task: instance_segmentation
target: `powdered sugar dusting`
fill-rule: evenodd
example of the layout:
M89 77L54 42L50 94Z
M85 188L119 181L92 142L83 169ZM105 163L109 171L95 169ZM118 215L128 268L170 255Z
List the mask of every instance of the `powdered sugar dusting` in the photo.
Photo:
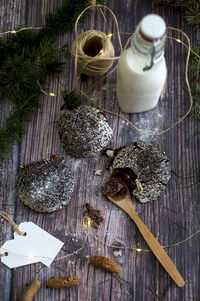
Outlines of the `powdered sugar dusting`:
M139 115L138 121L135 122L135 126L139 129L146 133L147 134L144 134L136 130L134 130L135 136L135 140L138 140L148 142L152 142L155 138L155 136L147 135L150 134L155 134L161 131L162 131L162 126L164 118L164 114L158 113L154 110L150 110L152 111L149 111Z
M104 115L100 110L90 106L83 105L78 107L72 111L68 110L60 117L58 124L58 129L62 143L66 152L74 157L90 157L95 155L99 153L108 143L111 139L113 133Z
M70 166L72 162L56 159L51 158L50 160L44 160L28 164L27 166L23 167L21 174L18 180L19 190L20 196L23 202L31 208L36 211L43 212L51 212L60 209L70 201L74 188L75 183L73 177L73 172L71 166Z

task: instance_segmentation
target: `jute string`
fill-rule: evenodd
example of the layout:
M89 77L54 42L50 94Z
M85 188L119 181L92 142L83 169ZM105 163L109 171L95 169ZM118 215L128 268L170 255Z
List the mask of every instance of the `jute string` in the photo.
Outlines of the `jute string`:
M115 58L114 55L114 48L112 43L109 37L104 33L100 31L94 30L89 30L79 35L73 43L71 47L71 53L74 60L76 56L76 49L77 51L77 55L76 66L79 71L79 75L77 75L77 80L79 79L81 72L88 76L99 76L105 74L109 70L112 65ZM97 54L91 57L86 53L89 49L97 47L98 45Z
M12 227L13 227L14 231L18 233L18 234L22 236L25 235L25 232L23 232L20 230L19 229L17 225L16 224L6 212L2 211L0 211L0 216L9 222ZM5 253L4 254L0 254L0 257L6 256Z
M120 56L124 50L125 51L132 37L129 37L124 48L122 47L120 35L118 22L116 17L114 13L107 7L103 5L92 5L83 10L76 20L75 25L75 44L76 42L75 52L73 52L74 58L74 89L81 95L86 97L89 101L91 103L96 107L102 111L121 118L124 120L137 131L147 136L158 136L163 134L167 132L183 121L190 113L192 109L193 104L193 100L190 86L188 76L188 69L191 46L190 40L188 36L185 32L180 29L172 27L167 27L168 30L179 32L185 37L188 45L181 43L188 48L186 60L185 73L185 79L189 95L189 108L186 113L175 122L165 129L159 132L155 133L148 133L141 129L137 127L127 118L123 115L103 108L96 105L94 101L90 97L87 93L79 89L78 88L78 82L79 78L78 71L78 38L77 29L78 23L82 15L89 9L95 7L100 8L104 8L109 11L112 15L114 19L116 26L117 30L117 34L120 47ZM103 77L100 81L104 80L106 78L116 70L117 66L115 66L112 70ZM87 88L87 92L92 90L99 82L98 80L92 87ZM106 57L107 61L108 60L118 59L120 57ZM97 60L101 59L97 55L95 58ZM173 40L175 38L167 37ZM84 64L84 69L86 66Z
M74 68L74 86L76 90L78 87L78 81L79 77L78 72L78 67L79 53L80 51L82 55L81 48L79 42L78 35L77 26L78 28L78 23L80 19L86 11L90 9L95 7L100 8L104 8L110 12L113 17L116 26L118 39L120 48L120 54L123 50L120 34L119 31L119 27L117 19L114 13L107 6L101 5L92 5L87 7L86 7L77 18L75 22L75 27L74 31L75 35L75 39L71 52L73 49L74 63L75 67ZM114 59L118 59L120 57L107 56L108 52L105 51L107 48L110 49L110 40L107 35L107 39L103 38L102 41L103 47L99 53L94 57L90 59L87 58L84 65L81 68L85 70L86 66L93 61L97 64L94 68L95 68L96 73L98 69L98 65L102 60L106 65L106 62L110 64L110 60L112 63ZM91 35L96 36L96 31L89 31L90 36ZM101 33L100 38L104 37L104 33ZM103 57L100 55L104 54L104 56ZM107 70L111 67L107 68L106 67ZM101 70L101 68L99 72L103 71ZM104 74L105 72L101 73ZM87 33L86 36L87 38Z

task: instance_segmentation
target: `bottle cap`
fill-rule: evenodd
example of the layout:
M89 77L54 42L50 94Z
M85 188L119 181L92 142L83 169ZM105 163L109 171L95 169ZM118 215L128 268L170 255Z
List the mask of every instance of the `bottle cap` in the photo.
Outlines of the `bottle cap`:
M166 26L165 22L161 16L154 14L149 14L143 18L137 27L135 33L134 31L133 37L131 41L131 46L133 50L142 55L146 56L146 58L149 62L144 65L143 71L147 71L151 69L155 63L156 63L163 58L166 39Z
M166 32L166 24L163 18L158 15L154 14L149 14L143 18L140 24L139 31L143 38L148 41L151 42L154 40L154 41L158 41L162 39Z

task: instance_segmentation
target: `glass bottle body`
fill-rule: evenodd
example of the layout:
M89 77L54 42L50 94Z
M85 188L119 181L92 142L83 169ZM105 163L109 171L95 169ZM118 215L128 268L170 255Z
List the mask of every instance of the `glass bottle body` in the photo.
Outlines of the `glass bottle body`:
M117 86L116 84L117 98L122 111L128 113L135 113L149 110L155 107L161 94L165 83L167 72L164 53L166 38L166 24L162 17L154 14L150 14L145 16L138 25L133 35L131 42L131 47L122 53L120 57L117 72Z
M117 82L116 87L117 97L120 107L123 112L130 113L134 113L143 112L154 108L157 104L165 83L167 72L166 64L164 56L163 56L155 63L151 69L147 71L143 71L144 66L148 59L145 55L140 54L132 48L130 48L123 52L119 60L119 63L117 71Z

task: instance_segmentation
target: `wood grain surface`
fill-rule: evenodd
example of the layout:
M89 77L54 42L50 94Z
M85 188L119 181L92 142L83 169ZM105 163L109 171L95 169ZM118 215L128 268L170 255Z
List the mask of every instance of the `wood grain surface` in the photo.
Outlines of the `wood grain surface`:
M58 238L66 242L58 257L65 255L80 248L86 240L83 248L78 254L53 262L50 269L44 267L39 263L11 270L0 263L0 301L19 301L27 285L36 279L41 280L43 284L34 301L93 301L97 300L102 301L151 301L155 300L180 301L200 301L199 264L200 245L198 235L182 244L165 249L187 283L182 289L176 286L155 258L151 252L137 252L126 247L149 249L136 227L128 216L102 196L98 189L110 175L106 168L106 158L100 154L98 156L86 159L75 159L65 155L56 128L56 122L61 114L60 107L63 103L60 91L73 88L73 62L68 48L65 57L66 64L60 76L48 79L44 89L57 95L56 97L41 96L41 106L27 123L20 143L15 144L7 161L0 166L0 210L7 211L17 224L26 221L32 221ZM161 244L167 246L183 240L199 229L199 204L200 160L199 151L200 137L197 133L200 122L193 119L192 114L182 123L162 136L148 137L140 134L120 118L106 114L114 133L108 147L115 148L139 139L156 143L164 151L172 162L173 170L172 176L166 190L158 200L144 204L133 201L137 213ZM36 213L21 202L16 186L20 166L49 156L51 153L68 158L73 166L76 185L72 199L68 206L56 212L49 214ZM166 50L166 57L168 72L167 85L158 106L154 110L141 114L124 115L142 129L147 131L162 130L182 116L189 106L188 94L184 89L185 48L168 38ZM177 8L153 5L147 0L110 0L107 5L116 14L121 32L133 32L141 18L148 13L157 13L164 17L168 26L178 27L187 32L193 45L197 40L197 28L186 25L183 17L184 11ZM26 26L41 26L47 13L52 12L62 4L62 0L0 0L0 32ZM120 113L115 92L115 72L102 83L97 83L96 87L90 92L97 104L107 109ZM105 10L106 24L99 9L91 9L83 24L79 25L79 33L92 29L97 29L108 33L117 32L112 17ZM105 220L98 230L92 229L89 236L83 225L83 205L86 201L96 208L100 209ZM116 261L121 269L119 276L112 275L107 272L88 265L87 258L91 253L107 256ZM80 278L80 285L72 288L54 289L45 288L49 279L53 276L62 276L71 274ZM0 244L13 237L11 226L0 218ZM12 106L8 100L0 100L0 122L2 125ZM58 46L66 42L70 46L74 39L74 34L66 34L58 38ZM82 78L78 86L86 91L96 79ZM119 45L115 35L112 41L119 56ZM122 33L122 41L124 46L128 35ZM94 175L97 168L102 170L102 176ZM109 247L110 243L120 248Z

